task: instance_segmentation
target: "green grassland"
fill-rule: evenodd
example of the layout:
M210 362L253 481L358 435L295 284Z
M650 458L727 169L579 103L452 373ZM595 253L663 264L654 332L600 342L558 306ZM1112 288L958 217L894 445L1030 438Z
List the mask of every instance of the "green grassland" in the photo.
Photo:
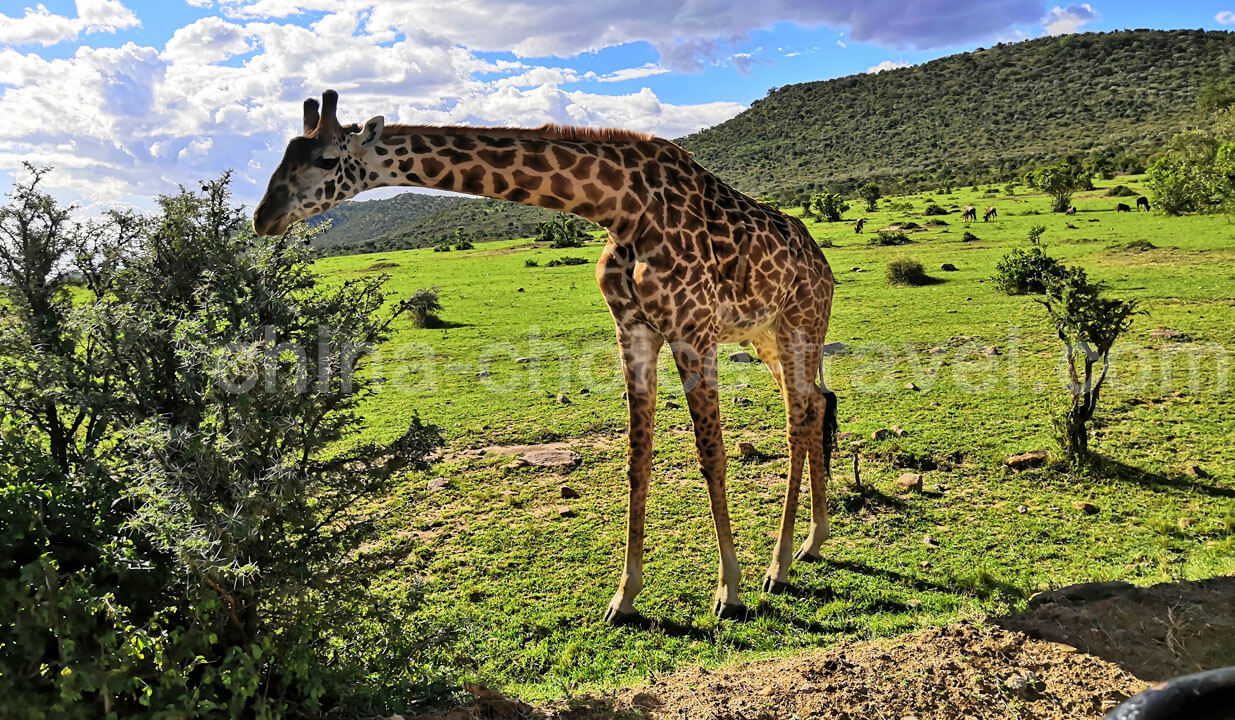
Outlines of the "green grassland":
M388 542L407 551L402 573L373 581L375 589L422 582L426 603L407 626L451 628L436 657L444 677L466 676L531 697L557 696L636 680L687 663L713 664L835 643L840 638L892 634L960 618L1014 612L1038 589L1091 580L1121 579L1141 584L1235 573L1235 410L1230 379L1235 334L1235 226L1227 218L1118 213L1103 181L1099 190L1076 195L1077 216L1052 215L1042 194L965 189L881 200L878 213L847 212L868 218L866 234L855 235L851 223L808 223L838 276L829 339L850 347L827 361L827 381L839 395L842 443L831 488L832 532L822 565L794 565L798 596L761 597L757 589L770 557L787 472L783 410L766 369L726 360L736 346L721 348L721 395L729 463L729 494L750 621L718 621L709 613L716 574L715 543L686 408L665 408L666 400L685 404L671 360L662 356L644 591L636 602L652 627L609 628L600 619L617 583L625 528L625 414L611 320L595 283L592 264L548 268L545 262L568 255L595 261L602 243L556 251L526 241L493 243L464 252L407 251L324 259L317 266L332 283L383 272L399 297L432 285L440 290L445 328L417 329L404 321L367 367L385 383L366 405L367 440L394 438L412 411L443 427L449 440L443 462L427 474L409 474L391 496L373 501L392 513ZM1066 404L1059 343L1034 299L1000 295L990 280L997 260L1043 224L1048 252L1086 269L1147 309L1117 348L1110 388L1102 398L1094 447L1109 461L1103 472L1081 475L1050 468L1014 473L1002 465L1010 453L1055 448L1051 420ZM511 456L468 448L571 440L584 462L568 474L511 466ZM923 287L892 287L883 275L886 262L899 256L920 260L937 282ZM903 220L949 224L910 234L910 245L879 248L868 243L875 229ZM930 199L944 206L995 205L999 219L963 225L958 209L940 219L920 216ZM897 475L921 466L927 492L903 496L892 485ZM737 441L751 441L763 454L755 460L738 458ZM875 442L871 432L896 425L906 434ZM862 488L852 488L852 454L860 453ZM1195 478L1183 472L1193 462L1212 477ZM1073 508L1077 500L1098 506L1093 516ZM804 534L809 505L803 502L797 537ZM1178 337L1155 336L1160 326L1180 332ZM563 483L581 496L562 500ZM1138 178L1119 178L1139 190Z

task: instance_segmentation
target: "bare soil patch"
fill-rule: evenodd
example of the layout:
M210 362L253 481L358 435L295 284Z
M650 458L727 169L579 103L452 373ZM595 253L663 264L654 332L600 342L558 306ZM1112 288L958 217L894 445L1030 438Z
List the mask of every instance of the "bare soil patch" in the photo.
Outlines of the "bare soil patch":
M420 716L421 720L470 720L499 717L568 720L699 718L722 720L822 717L839 719L950 720L957 718L1005 718L1053 720L1096 719L1153 681L1235 663L1235 577L1140 588L1122 583L1085 584L1036 596L1027 612L986 622L964 622L890 638L845 642L818 652L715 669L689 668L615 693L547 703L536 707L485 690L473 704Z
M1145 681L1156 681L1204 670L1235 665L1235 577L1222 577L1200 581L1164 584L1143 588L1122 583L1080 584L1035 597L1026 612L997 621L1001 626L1039 638L1073 645L1082 651L1112 661Z

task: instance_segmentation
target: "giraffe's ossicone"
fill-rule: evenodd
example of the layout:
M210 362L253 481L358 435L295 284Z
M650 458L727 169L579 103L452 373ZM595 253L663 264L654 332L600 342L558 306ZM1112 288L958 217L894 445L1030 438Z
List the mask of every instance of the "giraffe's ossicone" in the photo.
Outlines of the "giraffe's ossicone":
M667 342L684 384L719 545L720 567L714 610L723 617L745 616L739 593L741 574L732 540L725 488L726 456L722 436L717 385L717 350L719 342L751 342L781 388L788 418L789 476L780 530L763 588L771 593L787 589L799 488L805 462L809 459L812 521L797 558L816 562L828 533L827 478L836 422L835 396L823 387L821 361L835 285L830 266L802 223L735 190L695 162L689 153L671 142L634 132L549 126L536 129L388 125L378 116L361 125L342 125L336 118L337 94L327 90L321 103L305 101L303 134L292 139L253 218L257 233L280 234L293 222L324 211L364 190L386 186L421 186L496 198L580 215L609 230L595 276L614 318L627 390L629 430L627 547L619 586L605 616L611 623L637 617L633 602L643 583L644 518L651 467L658 353Z

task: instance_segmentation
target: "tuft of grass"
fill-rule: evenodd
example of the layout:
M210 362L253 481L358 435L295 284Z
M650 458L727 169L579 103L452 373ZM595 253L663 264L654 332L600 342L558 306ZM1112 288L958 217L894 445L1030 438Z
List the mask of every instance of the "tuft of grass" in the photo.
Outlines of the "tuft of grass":
M925 272L921 263L915 260L903 258L890 261L887 266L887 277L889 282L896 285L921 286L930 283L932 279Z
M568 256L552 260L546 263L545 267L555 267L581 265L591 262L588 259L580 257L572 257Z
M1129 242L1123 245L1122 249L1133 252L1144 252L1157 249L1157 246L1147 240L1142 239L1138 239Z

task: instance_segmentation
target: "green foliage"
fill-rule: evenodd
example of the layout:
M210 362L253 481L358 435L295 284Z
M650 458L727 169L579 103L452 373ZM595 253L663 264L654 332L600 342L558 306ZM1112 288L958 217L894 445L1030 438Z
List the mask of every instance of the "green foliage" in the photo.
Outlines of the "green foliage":
M811 207L814 212L821 220L829 222L837 222L841 220L843 213L849 210L849 206L838 193L818 193L811 197Z
M440 318L435 314L443 310L436 288L421 288L414 293L405 301L404 306L412 318L414 325L419 328L432 328L441 326Z
M462 225L455 228L454 239L454 244L453 249L461 251L474 249L474 245L470 240L469 234Z
M1081 189L1092 188L1091 176L1088 171L1076 164L1066 161L1062 161L1033 171L1026 175L1026 183L1052 196L1052 211L1057 212L1066 212L1071 205L1071 199L1074 192Z
M433 245L433 252L450 252L452 248L448 240L444 238Z
M780 202L774 197L770 195L763 195L756 198L756 201L778 209L780 208Z
M0 241L7 309L0 361L0 625L6 632L0 663L0 691L8 716L36 718L171 717L300 717L332 710L379 712L389 699L413 697L427 677L420 660L427 639L403 626L418 597L414 585L378 598L365 589L397 560L375 545L382 516L362 501L385 488L395 469L421 466L440 435L415 419L395 443L326 452L358 427L357 407L372 385L354 373L365 349L381 342L403 307L384 313L383 278L320 286L310 267L304 227L278 238L253 238L241 209L229 206L228 177L160 199L157 218L114 214L97 223L79 224L37 188L44 171L34 171L32 181L19 181L0 217ZM70 273L85 283L70 304L65 287Z
M925 272L920 262L906 258L899 258L888 262L886 275L889 282L896 285L917 286L928 284L931 279Z
M1235 207L1235 142L1220 144L1215 137L1203 132L1194 131L1179 134L1167 144L1162 155L1149 167L1147 184L1154 195L1157 207L1170 216L1188 213L1231 212Z
M1027 250L1016 248L999 260L996 266L996 274L992 279L999 290L1009 295L1020 295L1029 293L1040 294L1045 292L1049 279L1058 273L1063 267L1058 260L1046 254L1045 247L1041 242L1041 235L1046 229L1042 226L1035 226L1028 231L1031 247Z
M537 242L547 242L551 248L579 248L589 239L584 221L564 213L558 213L548 220L539 224Z
M1136 301L1102 297L1103 284L1089 281L1085 271L1070 266L1053 273L1047 280L1045 296L1041 301L1052 320L1059 338L1067 348L1066 358L1069 371L1070 407L1056 423L1059 441L1067 459L1075 465L1085 465L1090 459L1087 425L1093 417L1110 364L1109 353L1118 337L1129 329L1135 314L1142 313Z
M913 242L903 230L880 230L868 240L871 245L890 246L903 245Z
M963 242L973 242L979 240L978 236L969 231L965 231L961 238Z
M859 197L867 202L867 212L875 212L878 208L877 203L882 196L879 186L873 183L867 183L860 188L858 192Z
M1120 184L1108 189L1105 195L1108 197L1129 197L1138 196L1137 192L1129 188L1125 185Z
M924 210L924 215L929 216L934 216L947 215L948 211L939 205L934 203L928 204Z

